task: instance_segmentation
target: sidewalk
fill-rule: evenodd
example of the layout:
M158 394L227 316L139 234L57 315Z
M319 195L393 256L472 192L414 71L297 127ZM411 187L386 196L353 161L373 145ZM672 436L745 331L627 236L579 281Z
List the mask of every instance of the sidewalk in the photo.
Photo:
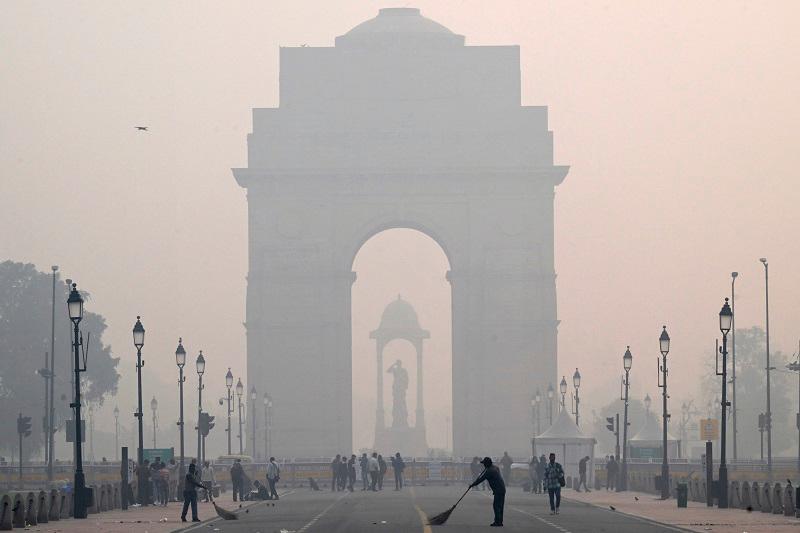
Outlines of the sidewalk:
M562 493L562 497L569 500L582 502L610 510L611 505L619 512L647 519L653 521L699 532L734 533L760 533L764 532L777 533L798 533L800 529L800 519L758 512L749 512L737 509L720 509L713 507L708 507L703 503L689 501L687 508L677 508L677 501L673 498L663 501L653 494L637 492L610 492L600 489L589 493L567 490Z
M125 511L117 509L96 514L91 514L84 520L66 519L28 527L25 531L49 533L126 533L130 532L153 533L168 533L182 528L191 525L191 509L187 516L188 523L181 522L180 515L182 508L182 502L170 502L167 507L154 506L142 507L130 507ZM218 517L211 503L198 502L198 517L205 522ZM218 505L226 510L235 511L239 509L240 502L232 502L232 493L228 492L215 499ZM261 502L241 502L242 508ZM214 524L208 527L210 532L218 525Z

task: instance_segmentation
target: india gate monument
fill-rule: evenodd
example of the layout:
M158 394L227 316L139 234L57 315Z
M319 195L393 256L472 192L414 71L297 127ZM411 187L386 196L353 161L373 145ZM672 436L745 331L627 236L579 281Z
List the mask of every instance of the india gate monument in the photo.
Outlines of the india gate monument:
M288 457L324 457L353 450L352 406L351 291L354 282L353 261L362 244L378 232L393 228L411 228L427 234L439 244L449 260L452 302L452 439L455 456L498 455L506 450L519 457L528 457L531 440L530 395L557 385L557 321L554 258L554 192L569 170L553 163L553 134L548 129L547 107L521 105L520 48L514 45L467 46L464 38L410 8L386 9L335 39L334 47L285 47L280 49L280 102L277 108L254 109L252 132L248 137L248 167L233 169L238 184L246 189L249 213L249 265L246 318L248 381L269 392L274 403L270 454ZM384 455L400 452L410 456L425 439L421 367L425 330L405 319L401 329L381 323L372 335L377 345L378 379L393 379L394 421L388 427L383 419L383 405L376 405L376 444ZM382 360L382 347L394 336L407 339L417 347L417 369ZM405 402L409 372L417 372L415 441L392 441L392 433L409 428ZM527 73L531 84L544 72ZM256 420L261 435L263 420Z

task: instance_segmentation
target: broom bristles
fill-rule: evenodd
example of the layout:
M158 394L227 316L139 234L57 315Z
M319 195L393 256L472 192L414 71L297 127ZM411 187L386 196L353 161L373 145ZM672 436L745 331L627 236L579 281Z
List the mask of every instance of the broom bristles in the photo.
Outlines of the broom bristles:
M428 525L443 525L449 518L455 508L455 505L448 510L437 515L433 517L428 520Z
M218 506L212 499L212 504L218 516L225 520L234 520L238 519L237 515L234 513L226 510Z

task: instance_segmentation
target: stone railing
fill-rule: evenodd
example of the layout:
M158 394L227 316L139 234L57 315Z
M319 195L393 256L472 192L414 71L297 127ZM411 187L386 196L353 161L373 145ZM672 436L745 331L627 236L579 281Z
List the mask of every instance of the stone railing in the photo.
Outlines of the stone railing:
M73 513L73 493L69 490L52 489L33 491L8 491L0 492L0 530L10 530L14 528L23 528L53 521L69 518ZM93 514L119 508L121 501L119 491L119 484L91 485L94 497L88 509L89 514Z

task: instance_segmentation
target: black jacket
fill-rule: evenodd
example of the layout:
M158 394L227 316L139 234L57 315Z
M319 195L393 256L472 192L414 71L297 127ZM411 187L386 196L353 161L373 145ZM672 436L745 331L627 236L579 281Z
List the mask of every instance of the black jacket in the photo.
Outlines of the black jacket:
M495 465L491 465L483 471L483 472L470 486L476 486L485 481L488 483L492 491L496 493L505 493L506 487L499 469Z

